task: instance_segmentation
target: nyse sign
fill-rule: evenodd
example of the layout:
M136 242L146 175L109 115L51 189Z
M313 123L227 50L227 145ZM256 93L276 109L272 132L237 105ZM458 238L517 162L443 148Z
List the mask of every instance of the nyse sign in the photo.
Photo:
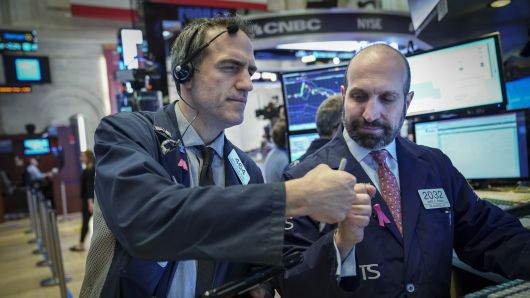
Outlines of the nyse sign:
M382 18L377 18L373 17L367 18L361 18L361 17L357 19L357 28L359 29L372 30L383 30L383 22Z

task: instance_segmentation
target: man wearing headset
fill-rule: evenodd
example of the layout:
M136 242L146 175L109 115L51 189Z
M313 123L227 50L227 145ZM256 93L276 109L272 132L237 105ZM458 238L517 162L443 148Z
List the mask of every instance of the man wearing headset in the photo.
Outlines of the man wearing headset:
M177 37L172 52L172 69L181 100L155 113L121 113L104 118L96 131L95 137L96 169L94 224L94 235L88 256L81 297L194 297L227 281L244 276L250 267L244 263L281 265L285 217L306 215L323 222L333 223L343 220L353 204L359 204L360 216L369 217L371 210L368 195L355 186L355 176L320 165L303 177L286 183L264 184L259 168L248 156L229 142L224 136L223 129L242 123L247 94L252 88L251 76L256 69L248 24L236 17L193 20ZM264 296L261 290L250 292L253 297Z

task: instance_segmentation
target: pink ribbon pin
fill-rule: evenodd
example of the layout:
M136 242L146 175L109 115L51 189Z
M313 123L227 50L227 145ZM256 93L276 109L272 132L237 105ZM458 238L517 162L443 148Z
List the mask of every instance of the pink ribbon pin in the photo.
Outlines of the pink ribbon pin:
M182 159L180 159L179 163L178 161L178 166L182 168L187 171L188 171L188 167L186 161Z
M387 216L383 213L379 204L375 204L374 203L373 208L376 212L379 224L382 227L386 226L384 225L390 223L390 221Z

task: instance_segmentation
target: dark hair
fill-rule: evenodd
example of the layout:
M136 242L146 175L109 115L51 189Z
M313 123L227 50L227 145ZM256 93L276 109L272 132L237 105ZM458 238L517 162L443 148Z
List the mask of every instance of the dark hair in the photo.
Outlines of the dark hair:
M175 40L172 47L171 54L171 70L182 63L187 57L201 46L205 41L205 37L208 30L214 28L225 28L229 26L237 26L238 29L246 33L249 38L253 38L254 35L250 23L238 16L229 16L227 17L201 18L194 19L184 27ZM192 66L193 69L197 69L197 67L203 59L208 50L207 48L202 51L189 62ZM178 82L176 87L180 90Z
M409 93L410 89L411 81L411 77L410 66L406 58L401 52L390 46L386 44L382 43L376 43L378 44L373 44L358 51L350 60L345 71L344 80L344 89L347 89L348 85L348 79L347 75L350 65L354 58L358 56L362 52L370 49L373 50L379 48L385 48L390 49L400 56L405 65L406 69L406 79L403 86L403 92L405 97Z
M95 163L95 157L94 153L90 150L87 150L82 152L85 156L87 160L86 166L88 169L92 169L94 167Z
M272 129L272 138L274 143L279 147L285 147L286 145L286 128L287 130L286 122L285 120L281 118L277 120Z
M342 104L343 104L341 95L332 95L325 99L320 105L317 111L316 118L316 122L317 130L320 136L331 136L335 128L336 128L340 125L342 118Z
M25 127L27 134L31 134L30 135L35 133L36 128L35 124L31 123L29 123L25 125Z

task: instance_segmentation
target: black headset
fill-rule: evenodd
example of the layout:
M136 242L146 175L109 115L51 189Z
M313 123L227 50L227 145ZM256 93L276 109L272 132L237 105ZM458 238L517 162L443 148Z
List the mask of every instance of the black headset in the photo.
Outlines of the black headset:
M238 25L233 24L228 26L227 28L219 33L207 42L203 44L190 54L188 56L188 52L192 42L198 32L199 28L196 29L191 38L186 48L186 54L184 57L183 61L176 65L172 73L176 84L182 84L189 80L192 76L195 70L192 63L190 63L197 55L207 47L216 39L224 33L228 32L229 36L235 34L239 29Z

